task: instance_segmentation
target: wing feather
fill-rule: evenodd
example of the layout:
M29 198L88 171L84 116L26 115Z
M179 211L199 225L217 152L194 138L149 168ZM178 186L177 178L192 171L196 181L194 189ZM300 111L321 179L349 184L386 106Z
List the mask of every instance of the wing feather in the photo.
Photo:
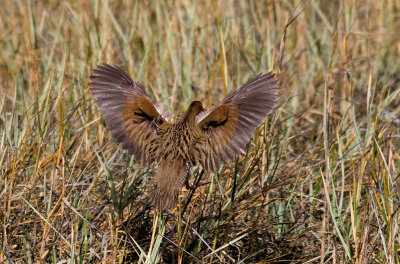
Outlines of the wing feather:
M223 99L222 104L217 107L207 115L200 118L196 119L197 123L196 128L207 138L206 143L200 141L193 147L192 156L193 163L201 165L207 171L216 171L222 164L230 161L245 148L251 137L254 131L263 121L269 113L271 113L279 98L279 90L278 81L274 80L274 74L268 73L263 75L259 75L245 83L239 90L233 90Z
M140 83L135 81L119 67L105 64L101 64L95 69L90 77L89 90L105 120L106 125L117 142L121 143L123 148L127 150L131 154L135 154L135 159L143 164L148 166L155 162L155 154L151 151L158 148L150 148L150 144L155 144L157 136L154 127L156 122L168 125L165 119L154 104L150 100L144 88Z

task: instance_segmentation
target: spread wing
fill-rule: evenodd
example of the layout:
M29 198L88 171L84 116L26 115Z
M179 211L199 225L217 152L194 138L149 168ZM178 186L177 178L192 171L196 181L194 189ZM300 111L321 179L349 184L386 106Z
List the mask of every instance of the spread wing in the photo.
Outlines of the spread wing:
M274 76L271 72L263 75L259 75L249 81L240 88L229 93L223 100L222 104L217 107L210 113L202 119L198 121L197 127L204 135L206 139L206 143L200 141L193 146L192 153L192 159L193 163L201 165L206 171L216 171L222 164L230 161L245 148L251 137L254 131L263 121L269 113L271 113L279 98L279 90L278 81L274 80Z
M130 154L134 154L136 160L147 166L155 162L155 152L157 148L154 144L157 138L156 129L157 126L169 124L160 113L157 108L150 100L143 86L138 82L132 80L130 76L119 67L103 64L98 66L90 77L89 90L105 120L106 125L117 142L121 143L123 148L127 150Z

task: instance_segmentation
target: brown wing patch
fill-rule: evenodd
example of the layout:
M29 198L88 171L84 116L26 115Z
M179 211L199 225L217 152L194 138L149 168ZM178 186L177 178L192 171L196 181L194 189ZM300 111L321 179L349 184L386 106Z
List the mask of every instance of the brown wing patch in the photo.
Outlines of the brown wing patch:
M238 108L234 105L230 104L226 104L219 106L215 109L206 117L201 121L198 125L207 137L207 145L208 149L205 154L200 156L200 163L206 171L215 171L222 163L227 162L233 158L234 156L231 151L225 151L232 139L237 126L239 114Z
M205 142L200 141L193 146L192 157L193 163L199 164L207 171L213 171L219 168L223 163L227 163L243 150L250 139L254 131L271 111L276 104L279 98L279 89L278 82L273 80L274 74L268 73L263 75L259 75L246 83L238 90L234 90L225 97L221 105L214 109L211 113L198 123L197 129L204 134Z
M141 84L133 80L121 69L116 66L112 66L103 64L93 71L89 85L90 91L100 111L103 115L108 128L117 142L122 143L122 147L128 150L130 154L134 154L136 160L140 161L142 164L149 165L155 161L156 146L154 146L156 137L155 128L158 125L167 125L166 121L157 110L156 106L151 102Z

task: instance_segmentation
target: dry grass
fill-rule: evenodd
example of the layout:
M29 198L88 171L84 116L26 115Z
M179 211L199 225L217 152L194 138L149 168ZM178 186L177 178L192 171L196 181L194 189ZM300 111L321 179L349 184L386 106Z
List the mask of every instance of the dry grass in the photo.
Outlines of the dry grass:
M147 4L143 1L19 1L3 0L0 12L0 209L0 263L199 263L400 263L399 209L400 205L400 119L400 70L399 1L314 1L157 1ZM279 107L256 132L244 155L212 174L205 174L189 205L185 207L190 191L184 190L181 197L182 205L170 213L159 214L147 204L147 193L154 171L140 167L112 139L88 92L87 84L92 68L101 61L121 65L144 84L153 99L175 113L186 108L192 99L199 98L210 107L219 101L225 94L259 72L278 71L283 90Z

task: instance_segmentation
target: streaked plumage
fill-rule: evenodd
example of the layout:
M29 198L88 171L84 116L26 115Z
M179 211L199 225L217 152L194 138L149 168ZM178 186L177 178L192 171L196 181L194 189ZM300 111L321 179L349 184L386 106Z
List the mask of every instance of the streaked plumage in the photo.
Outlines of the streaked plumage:
M131 154L135 155L135 159L145 166L151 167L157 165L155 186L150 195L152 204L161 209L170 209L176 206L179 192L182 187L189 164L203 167L205 171L211 172L217 170L221 165L230 161L245 148L255 130L272 110L279 98L279 86L272 73L259 75L249 81L238 90L234 90L225 97L220 105L207 114L200 101L193 101L182 118L175 123L170 123L162 112L150 100L143 86L134 80L119 67L103 64L93 71L89 85L90 91L113 137Z

